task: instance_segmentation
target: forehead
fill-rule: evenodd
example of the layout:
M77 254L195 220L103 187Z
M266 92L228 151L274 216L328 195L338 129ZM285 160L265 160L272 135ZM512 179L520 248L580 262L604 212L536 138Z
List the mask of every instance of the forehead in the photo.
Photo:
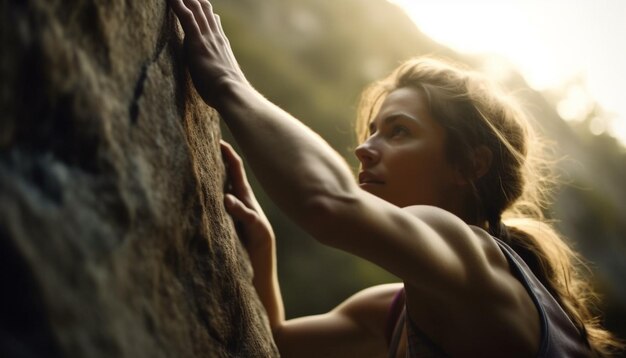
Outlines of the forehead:
M383 101L377 114L372 122L376 122L399 113L406 113L418 119L426 120L430 118L430 114L428 109L428 105L424 94L417 89L406 87L395 89L387 95Z

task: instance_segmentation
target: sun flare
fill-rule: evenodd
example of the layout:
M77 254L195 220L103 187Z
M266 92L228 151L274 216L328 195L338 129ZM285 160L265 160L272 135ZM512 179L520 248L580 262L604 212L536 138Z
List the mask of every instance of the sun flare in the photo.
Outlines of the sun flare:
M626 47L621 36L626 33L626 22L622 19L626 11L626 1L614 0L555 0L551 1L525 0L498 1L494 0L463 1L457 0L422 1L407 0L388 0L403 8L422 31L435 40L459 52L472 53L493 53L510 61L522 74L531 87L540 90L562 86L573 78L582 78L590 96L598 102L613 117L606 129L626 144L626 99L623 95L622 84L626 78ZM576 117L569 111L570 117Z

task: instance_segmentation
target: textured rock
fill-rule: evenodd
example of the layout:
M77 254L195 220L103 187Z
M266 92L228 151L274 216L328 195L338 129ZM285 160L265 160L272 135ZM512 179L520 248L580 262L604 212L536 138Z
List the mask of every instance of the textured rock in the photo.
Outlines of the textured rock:
M0 150L0 272L2 292L0 335L0 357L174 357L277 356L263 311L250 283L251 270L222 205L223 170L217 142L220 136L217 116L198 97L180 63L180 31L165 1L3 0L0 27L2 31Z

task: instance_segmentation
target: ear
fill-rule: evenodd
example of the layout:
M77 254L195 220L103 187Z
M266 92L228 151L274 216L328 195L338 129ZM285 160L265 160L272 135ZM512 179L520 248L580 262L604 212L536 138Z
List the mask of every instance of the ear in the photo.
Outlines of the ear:
M493 155L492 151L486 145L481 145L473 149L471 165L467 168L456 168L454 175L454 183L460 186L464 186L476 181L485 175L486 175L490 168L492 163Z
M493 153L488 147L484 145L480 145L474 149L474 160L473 177L475 181L487 174L491 166L493 158Z

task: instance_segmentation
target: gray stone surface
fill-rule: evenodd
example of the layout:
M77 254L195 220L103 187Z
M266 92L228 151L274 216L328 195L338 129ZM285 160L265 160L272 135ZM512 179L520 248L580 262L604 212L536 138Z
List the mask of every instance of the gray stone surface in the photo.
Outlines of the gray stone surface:
M218 143L220 135L217 116L198 97L180 61L180 30L165 1L3 0L0 27L2 34L0 101L0 282L2 289L0 336L0 357L264 357L277 355L263 311L251 285L251 269L222 205L223 170Z

